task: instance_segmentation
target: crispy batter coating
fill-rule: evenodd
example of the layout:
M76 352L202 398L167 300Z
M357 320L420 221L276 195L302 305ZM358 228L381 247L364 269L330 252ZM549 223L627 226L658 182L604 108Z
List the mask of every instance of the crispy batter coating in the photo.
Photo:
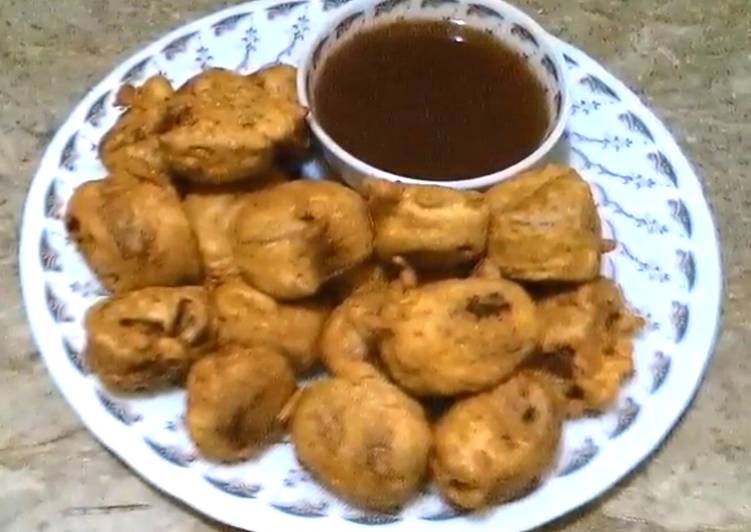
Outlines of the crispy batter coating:
M540 171L529 172L495 186L486 193L491 215L488 255L491 261L499 266L505 277L522 281L563 281L580 282L595 279L600 273L601 253L607 249L601 238L601 224L590 188L574 169L550 165Z
M89 366L105 385L115 390L124 391L154 390L171 385L182 384L192 363L214 347L215 331L206 291L201 287L186 287L174 288L152 287L109 298L98 303L88 311L85 324L87 335L86 358Z
M304 390L293 416L291 432L298 458L321 482L339 496L359 506L371 509L386 511L395 509L408 501L415 495L424 481L430 446L430 430L421 406L394 386L379 378L368 378L355 381L336 378L317 382Z
M89 265L106 288L116 293L152 286L174 286L198 284L201 277L201 264L195 238L178 198L172 189L148 182L122 177L84 183L74 193L67 208L66 223L70 235Z
M296 101L268 92L258 80L222 69L212 69L199 74L182 87L169 102L167 120L169 127L160 137L163 156L171 171L193 182L219 184L257 178L269 169L280 152L307 144L307 132L304 119L305 112Z
M389 260L396 256L402 256L417 268L444 269L471 262L479 258L486 250L489 220L489 210L481 193L469 191L461 191L440 187L406 185L377 180L369 180L364 183L364 193L368 201L375 228L375 250L380 259Z
M150 77L139 89L128 84L122 87L116 96L116 104L127 109L103 138L100 147L100 156L106 168L113 174L126 173L135 177L165 185L169 180L159 147L159 134L164 131L167 105L174 92L170 82L161 76Z
M541 478L554 464L561 435L562 419L557 402L543 382L526 375L519 375L492 390L456 403L434 427L434 449L431 461L432 474L441 492L451 503L466 509L476 509L507 501L522 495L537 484Z
M471 278L434 282L406 292L401 298L388 304L384 313L384 323L388 329L381 344L381 357L394 380L411 393L422 396L446 396L479 391L493 386L509 375L536 347L538 324L534 303L520 286L509 281L498 279Z
M331 280L328 286L335 297L338 301L342 302L354 294L365 291L387 287L389 281L389 276L385 268L380 264L374 261L369 261L344 272Z
M611 280L602 278L577 287L558 289L538 300L538 310L541 321L547 324L541 335L541 353L529 360L529 367L539 371L550 378L565 403L567 414L571 417L576 417L588 411L599 411L610 405L616 398L624 381L633 374L633 339L643 322L627 308L620 290Z
M319 348L318 343L324 323L330 310L318 302L290 303L280 303L263 293L251 287L239 278L227 280L213 289L211 299L218 323L218 337L221 344L234 343L245 345L269 345L280 351L287 359L296 372L303 372L311 367L318 359Z
M256 72L249 77L252 79L258 81L263 89L272 96L281 98L294 103L298 101L296 81L297 71L295 67L285 64L279 64L270 66Z
M234 251L243 276L253 286L278 299L296 299L314 295L325 281L367 260L372 252L372 234L370 220L364 200L355 192L341 185L325 181L294 181L259 191L245 197L234 224L233 237Z
M382 374L379 353L384 321L383 310L387 302L396 295L394 291L385 285L359 291L349 297L332 312L323 329L320 344L321 360L328 371L335 376L355 378Z
M294 376L287 362L279 352L268 346L243 347L237 346L225 346L215 353L198 361L191 369L187 383L187 425L192 439L203 456L216 461L239 461L253 456L279 436L281 427L278 416L296 390Z
M183 204L189 222L196 236L206 279L209 285L237 275L240 271L234 256L231 237L231 229L244 196L263 187L285 182L289 177L284 173L273 169L261 179L250 183L242 183L227 185L192 185L187 188Z

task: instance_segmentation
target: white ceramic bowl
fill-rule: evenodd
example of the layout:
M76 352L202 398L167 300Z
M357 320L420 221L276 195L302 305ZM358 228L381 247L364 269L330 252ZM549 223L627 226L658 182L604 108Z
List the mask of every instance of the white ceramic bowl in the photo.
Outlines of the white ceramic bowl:
M551 36L536 22L520 10L500 0L352 0L338 16L334 17L312 41L298 68L297 88L300 100L309 110L308 118L312 131L321 143L325 158L352 187L358 188L363 178L370 177L413 184L438 185L461 189L483 189L545 162L563 135L570 112L570 98L566 86L564 61L556 47L552 45ZM488 32L526 58L530 67L545 89L551 114L549 127L540 145L534 152L514 165L497 172L473 178L449 181L428 181L398 175L377 168L359 159L341 147L326 131L317 120L311 94L328 56L343 44L361 31L398 20L458 20L471 27Z

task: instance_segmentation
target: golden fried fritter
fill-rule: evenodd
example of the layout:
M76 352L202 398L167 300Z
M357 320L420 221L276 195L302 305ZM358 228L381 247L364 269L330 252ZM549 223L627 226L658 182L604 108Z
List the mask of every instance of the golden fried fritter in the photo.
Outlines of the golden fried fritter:
M109 298L98 303L88 311L85 323L87 334L86 359L93 372L110 388L121 391L155 390L170 385L182 384L192 363L214 347L215 331L206 291L200 287L186 287L174 288L152 287Z
M237 461L245 459L255 454L279 436L281 427L278 416L297 388L292 371L283 356L273 348L265 346L246 347L226 346L217 352L200 360L191 368L187 383L187 426L192 439L203 456L216 461Z
M451 503L466 509L477 509L516 498L533 487L554 464L561 435L562 420L556 400L543 383L527 375L519 375L492 390L456 403L434 428L434 449L431 461L432 474L440 491Z
M318 359L319 348L318 343L324 323L330 311L322 304L314 302L283 304L251 287L237 277L225 281L213 289L211 299L218 323L218 336L220 344L235 343L243 345L269 345L280 351L288 360L296 372L302 372L310 368Z
M493 386L509 375L536 347L538 327L535 305L523 289L514 283L504 280L471 278L435 282L405 292L403 296L384 307L384 326L388 328L380 347L381 357L394 380L411 393L422 396L436 395L446 396L479 391Z
M368 259L372 251L372 232L366 204L357 193L341 185L325 181L294 181L259 191L245 197L235 221L233 235L234 252L243 276L253 286L278 299L297 299L315 294L324 282Z
M385 268L380 264L374 261L370 261L359 265L351 269L344 272L331 280L328 286L335 297L340 302L345 300L354 294L361 292L386 287L389 282L389 277Z
M239 268L235 259L232 246L231 229L244 196L265 187L284 182L289 178L285 173L273 169L260 179L251 184L243 183L228 185L192 185L187 188L183 204L188 219L195 233L204 268L204 274L208 282L212 284L239 274Z
M446 269L471 262L479 258L486 250L489 220L489 210L481 193L469 191L461 191L440 187L406 185L377 180L369 180L364 183L364 193L368 201L374 224L376 253L382 260L389 260L396 256L402 256L417 268L436 269Z
M491 212L488 258L501 269L505 277L522 281L586 281L596 278L600 272L601 252L608 250L601 237L601 224L590 188L574 169L550 165L542 170L529 172L499 184L485 193Z
M240 273L234 256L230 234L230 230L240 206L240 197L234 193L211 194L191 193L186 196L183 203L187 217L195 234L202 261L206 279L212 284Z
M547 325L541 332L541 353L529 360L528 367L538 370L549 377L564 401L568 416L575 417L587 411L598 411L604 409L616 399L623 382L633 373L633 338L643 323L626 306L619 288L611 280L600 278L595 281L579 286L560 289L544 296L538 302L538 311L541 321Z
M268 171L279 152L308 144L304 109L296 102L264 90L263 84L251 78L220 69L212 69L199 74L178 90L169 103L167 116L168 128L160 137L163 156L171 171L188 180L201 183L221 184L256 178Z
M356 292L348 298L334 310L324 326L320 344L321 360L330 373L337 376L354 378L379 374L381 370L380 360L378 356L384 321L382 314L384 306L394 296L395 292L384 285Z
M368 378L355 381L335 378L317 382L304 390L293 415L291 431L296 452L300 462L312 472L315 477L336 494L357 505L371 509L386 511L392 510L407 502L417 493L425 478L430 444L430 430L421 406L394 386L379 378Z
M269 95L281 98L294 103L298 101L296 81L297 73L296 68L290 65L282 64L277 64L260 70L249 76L253 80L259 82L261 86Z
M198 284L201 277L201 264L195 238L176 193L172 189L144 181L123 177L85 183L76 190L70 200L66 216L66 224L70 235L89 265L106 288L116 293L152 286L174 286Z
M125 112L103 138L100 147L100 156L106 168L113 174L126 173L135 177L162 184L168 183L169 179L161 155L159 144L159 134L164 130L167 105L174 92L170 82L162 76L150 77L139 89L129 85L122 86L117 96L115 104L126 108Z

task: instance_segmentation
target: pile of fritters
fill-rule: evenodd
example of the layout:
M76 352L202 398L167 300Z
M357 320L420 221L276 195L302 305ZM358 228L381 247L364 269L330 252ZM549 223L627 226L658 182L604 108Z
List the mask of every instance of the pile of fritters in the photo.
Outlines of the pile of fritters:
M205 71L175 91L166 78L154 77L139 88L124 86L116 100L127 110L101 143L101 158L111 175L78 188L67 207L67 229L89 265L112 295L91 308L86 318L88 364L106 386L120 392L153 391L177 385L187 388L187 428L198 450L208 459L229 462L251 458L289 429L299 460L330 490L355 505L389 512L408 502L430 478L450 503L471 510L514 499L536 486L555 462L564 419L608 408L633 370L633 339L642 322L627 307L618 286L600 276L601 255L614 245L601 237L600 222L589 187L573 169L551 166L519 176L484 193L368 181L356 192L334 181L300 181L289 169L304 156L309 144L304 111L296 100L294 68L280 65L246 76L222 70ZM331 376L299 389L296 380L322 365Z

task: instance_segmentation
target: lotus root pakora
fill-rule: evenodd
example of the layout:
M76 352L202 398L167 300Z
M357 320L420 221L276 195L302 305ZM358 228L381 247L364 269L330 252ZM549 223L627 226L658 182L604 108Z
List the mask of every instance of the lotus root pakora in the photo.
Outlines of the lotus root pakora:
M242 206L236 217L233 234L234 251L242 274L251 285L278 299L297 299L315 294L325 281L367 260L372 253L372 232L366 204L357 193L341 185L323 181L294 181L258 191L243 198Z
M389 260L396 256L403 256L414 267L432 269L446 269L474 261L485 252L488 232L489 210L482 194L477 192L452 190L447 188L406 185L370 179L364 183L364 193L368 201L374 224L376 253L382 260Z
M323 304L314 302L280 303L248 285L238 278L224 282L213 289L211 299L218 323L218 336L220 344L235 343L243 345L269 345L279 350L286 358L296 372L302 372L310 368L318 359L319 348L318 341L329 310Z
M182 384L192 363L214 347L215 331L206 291L200 287L185 287L175 288L151 287L106 299L94 306L88 311L85 323L87 334L86 361L93 371L109 388L121 391L155 390L169 385Z
M166 164L173 173L193 182L219 184L257 178L269 169L278 155L286 150L296 150L308 143L304 109L295 101L284 95L281 88L272 88L270 92L264 89L264 83L249 76L243 76L226 70L212 69L199 74L178 90L169 102L167 112L167 128L160 138L161 149Z
M505 277L522 281L561 281L580 282L595 279L600 273L601 254L609 249L608 244L601 239L601 224L590 188L574 169L548 165L544 170L529 172L495 186L486 193L491 215L488 256L501 270Z
M547 324L541 335L541 352L529 361L529 367L539 370L548 376L565 402L568 416L575 417L589 410L602 410L615 400L623 383L633 372L633 339L643 323L626 306L619 288L610 280L601 278L595 281L576 287L559 290L542 297L538 303L538 311L541 321Z
M244 347L238 346L225 346L215 353L200 360L191 368L187 382L187 424L190 435L201 454L210 459L220 461L235 461L245 459L255 454L281 434L281 427L278 416L297 388L292 371L284 357L276 350L267 346Z
M169 178L162 157L159 145L159 135L165 128L167 104L175 92L169 81L161 76L155 76L148 79L142 86L137 88L130 85L123 86L118 93L115 101L116 105L124 107L126 111L104 137L100 145L100 156L106 168L113 174L127 173L132 176L162 184L169 183Z
M106 288L116 293L152 286L174 286L199 284L202 268L195 238L178 198L172 189L124 177L119 179L108 179L85 183L76 189L68 205L66 223L70 235L89 265Z
M434 449L431 461L431 471L441 493L455 505L468 509L477 509L516 498L535 486L554 464L561 435L562 419L559 406L551 391L540 381L528 375L519 375L490 391L459 401L438 422L434 428Z
M304 390L293 415L291 431L298 459L318 479L336 494L357 505L375 510L390 511L402 505L416 495L424 481L431 442L430 430L421 406L393 385L379 378L366 378L355 381L336 378L317 382Z
M388 329L380 346L381 357L394 380L411 393L422 396L438 395L446 396L479 391L493 386L509 375L536 347L538 323L534 304L522 287L507 280L471 278L435 282L405 292L401 298L388 304L384 312L384 323Z

